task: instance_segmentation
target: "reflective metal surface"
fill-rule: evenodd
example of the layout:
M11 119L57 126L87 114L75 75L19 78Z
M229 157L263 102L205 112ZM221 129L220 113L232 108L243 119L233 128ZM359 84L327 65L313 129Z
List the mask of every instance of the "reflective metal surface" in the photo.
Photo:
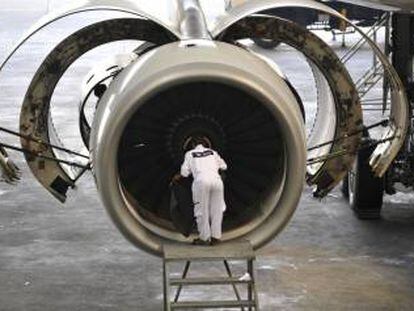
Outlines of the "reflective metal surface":
M178 1L179 15L180 38L183 40L194 39L207 39L211 38L208 29L207 22L202 9L200 5L199 0L181 0L183 1Z

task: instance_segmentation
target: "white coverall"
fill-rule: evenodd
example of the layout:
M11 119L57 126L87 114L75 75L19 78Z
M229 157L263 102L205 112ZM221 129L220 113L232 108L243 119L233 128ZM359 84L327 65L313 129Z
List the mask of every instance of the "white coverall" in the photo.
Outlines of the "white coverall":
M185 177L193 176L194 180L192 187L194 210L201 241L208 241L212 237L216 239L221 239L222 233L223 214L226 208L224 197L224 187L223 182L219 174L219 170L226 170L227 166L225 162L218 153L211 149L206 148L200 144L195 148L186 153L184 162L181 168L181 175Z

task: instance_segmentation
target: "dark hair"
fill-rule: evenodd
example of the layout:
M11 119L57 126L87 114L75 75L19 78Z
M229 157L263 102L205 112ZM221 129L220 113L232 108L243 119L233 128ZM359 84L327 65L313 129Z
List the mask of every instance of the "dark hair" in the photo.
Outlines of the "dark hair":
M209 147L209 145L208 140L204 137L200 136L196 136L192 138L191 143L193 147L193 148L200 144L207 148Z

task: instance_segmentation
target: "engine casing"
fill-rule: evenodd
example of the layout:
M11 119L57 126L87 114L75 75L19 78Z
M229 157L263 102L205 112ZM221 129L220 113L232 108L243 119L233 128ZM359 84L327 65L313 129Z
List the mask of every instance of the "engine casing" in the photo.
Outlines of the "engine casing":
M141 120L149 121L148 127L161 125L159 132L163 130L163 123L143 119L142 115L149 115L153 106L166 119L172 114L182 115L179 119L204 117L208 120L216 118L211 124L227 124L222 127L224 138L218 141L233 141L244 121L232 121L237 130L232 130L226 121L238 114L238 110L247 110L240 116L248 119L255 114L248 111L255 111L263 117L273 134L272 141L263 140L261 146L276 145L274 153L258 152L259 148L255 143L266 135L260 125L248 127L249 132L259 131L255 137L250 137L251 142L241 148L239 143L228 144L231 150L224 151L217 148L233 159L229 163L230 178L229 187L237 183L237 176L232 176L232 169L236 171L246 165L259 166L266 162L271 166L267 173L265 165L262 172L269 175L258 187L257 195L245 204L227 202L230 216L226 216L229 222L224 230L223 241L247 238L255 248L259 248L271 240L287 223L295 210L301 195L306 171L306 148L303 118L299 105L287 84L266 62L241 48L230 44L205 40L189 40L160 47L145 54L122 72L112 83L100 102L92 129L91 148L94 175L102 200L114 222L125 236L137 246L156 255L161 255L164 243L184 243L188 241L175 230L169 222L166 208L160 211L158 206L151 206L155 199L142 201L134 191L134 183L140 187L140 179L147 183L154 179L147 179L144 166L131 182L122 176L135 168L144 157L137 151L129 149L133 141L130 137L137 137L136 147L151 148L151 141L140 141L140 133L145 134ZM159 147L172 145L163 141L173 134L159 134L154 130L151 136L153 141L161 141ZM169 189L164 187L172 171L165 174L161 197ZM159 149L154 147L151 159L169 148ZM171 156L171 167L178 169L178 159ZM201 99L196 96L203 88L207 90ZM218 104L219 96L227 95L223 104ZM203 101L203 107L194 111L198 101ZM190 128L186 133L190 136L192 126L183 124L183 128ZM165 127L175 129L174 124L165 123ZM166 112L171 105L176 105L177 109ZM125 159L126 153L137 154ZM168 169L160 167L159 174ZM207 136L210 125L206 125ZM179 143L186 139L185 134ZM250 153L249 158L242 158ZM204 130L197 127L196 131Z

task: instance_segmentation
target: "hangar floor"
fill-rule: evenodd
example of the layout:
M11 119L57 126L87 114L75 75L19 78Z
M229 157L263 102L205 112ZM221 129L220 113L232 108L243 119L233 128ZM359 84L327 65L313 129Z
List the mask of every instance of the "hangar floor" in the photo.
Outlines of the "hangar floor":
M162 310L161 261L135 249L116 230L99 202L91 176L81 180L75 193L63 209L44 192L25 168L24 173L25 180L16 188L0 184L0 310L151 310ZM257 268L261 307L265 310L414 310L414 195L403 195L387 198L382 221L363 222L356 219L337 190L321 202L312 199L310 190L306 190L292 222L279 237L259 253ZM30 78L30 61L38 56L40 48L48 45L47 35L42 35L19 54L0 80L2 106L0 109L3 125L17 127L13 115L24 85ZM4 57L6 49L37 16L12 15L0 12L0 58ZM207 293L201 287L199 291L185 292L186 297L228 297L232 293L221 288ZM211 273L219 273L221 268L200 265L195 268L195 273L207 270ZM358 61L362 63L369 60L369 53L362 53ZM290 51L286 50L282 57L290 59ZM242 268L241 264L236 264L237 271ZM293 66L295 62L292 58L289 64Z

